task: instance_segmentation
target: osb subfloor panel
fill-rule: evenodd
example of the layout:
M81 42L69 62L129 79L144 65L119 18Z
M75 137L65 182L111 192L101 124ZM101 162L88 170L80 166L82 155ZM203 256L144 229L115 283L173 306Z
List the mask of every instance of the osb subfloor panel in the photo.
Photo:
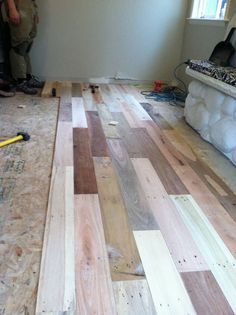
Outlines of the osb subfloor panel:
M31 140L27 142L19 142L0 149L0 273L0 314L12 315L25 314L34 314L36 299L45 220L49 186L58 110L58 100L18 95L15 97L7 99L0 98L0 139L11 137L20 131L27 131L31 136Z

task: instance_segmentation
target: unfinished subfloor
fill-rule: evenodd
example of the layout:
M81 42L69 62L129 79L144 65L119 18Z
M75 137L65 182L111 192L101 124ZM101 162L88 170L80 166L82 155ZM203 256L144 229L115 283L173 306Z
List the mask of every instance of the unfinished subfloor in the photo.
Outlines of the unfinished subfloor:
M207 315L236 314L236 168L222 154L205 142L184 122L182 109L173 107L167 104L146 100L139 92L142 87L123 85L100 85L93 95L88 85L68 82L47 82L40 98L34 98L18 96L1 102L1 136L5 137L23 128L32 134L32 142L15 144L0 151L1 161L0 188L1 194L0 207L1 211L0 314L9 315L30 314L64 315L68 314L89 315L132 315L166 314L183 315L192 314ZM56 88L60 103L58 112L58 98L49 98L52 87ZM52 157L55 131L56 135L54 153Z

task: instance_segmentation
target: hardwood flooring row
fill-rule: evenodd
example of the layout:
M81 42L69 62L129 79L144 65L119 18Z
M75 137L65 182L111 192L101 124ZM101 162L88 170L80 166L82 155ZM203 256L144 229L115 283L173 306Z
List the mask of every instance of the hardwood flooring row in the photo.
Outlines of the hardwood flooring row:
M58 127L42 259L36 314L77 314L81 315L104 314L132 315L161 314L208 314L221 315L236 314L235 294L236 290L236 267L235 260L236 228L234 202L235 196L230 190L193 152L178 133L167 124L163 117L154 114L151 107L134 87L122 85L102 85L93 95L87 84L81 84L81 90L77 84L65 81L58 92L61 98ZM47 83L45 90L45 97L52 84Z

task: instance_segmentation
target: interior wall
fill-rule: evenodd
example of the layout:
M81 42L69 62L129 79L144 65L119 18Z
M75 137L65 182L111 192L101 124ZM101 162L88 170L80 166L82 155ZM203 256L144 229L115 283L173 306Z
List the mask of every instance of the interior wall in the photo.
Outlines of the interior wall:
M32 51L32 60L34 72L42 78L53 79L71 79L75 80L83 78L100 77L113 77L117 76L140 80L151 80L156 79L171 80L173 68L179 63L181 56L185 19L187 7L187 0L110 0L45 0L38 1L40 17L39 32Z
M227 27L227 23L223 23L220 25L213 23L209 25L206 25L200 22L197 24L191 24L189 20L186 19L185 26L182 55L182 61L189 59L208 59L217 43L223 40L226 32ZM233 14L236 13L236 0L231 0L228 15L228 19L232 18ZM183 68L181 73L182 77L186 83L189 83L192 79L184 74L184 70ZM189 6L187 12L187 17L190 17L191 11L192 1L189 1Z

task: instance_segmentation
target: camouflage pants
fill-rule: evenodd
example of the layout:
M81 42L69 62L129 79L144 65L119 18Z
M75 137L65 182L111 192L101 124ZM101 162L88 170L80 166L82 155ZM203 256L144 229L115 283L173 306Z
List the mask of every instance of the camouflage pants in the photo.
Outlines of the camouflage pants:
M35 37L37 32L37 14L35 2L31 0L15 0L16 6L21 17L19 25L15 25L10 22L11 43L10 58L11 70L13 78L26 78L27 74L31 74L31 64L29 54L31 48Z

